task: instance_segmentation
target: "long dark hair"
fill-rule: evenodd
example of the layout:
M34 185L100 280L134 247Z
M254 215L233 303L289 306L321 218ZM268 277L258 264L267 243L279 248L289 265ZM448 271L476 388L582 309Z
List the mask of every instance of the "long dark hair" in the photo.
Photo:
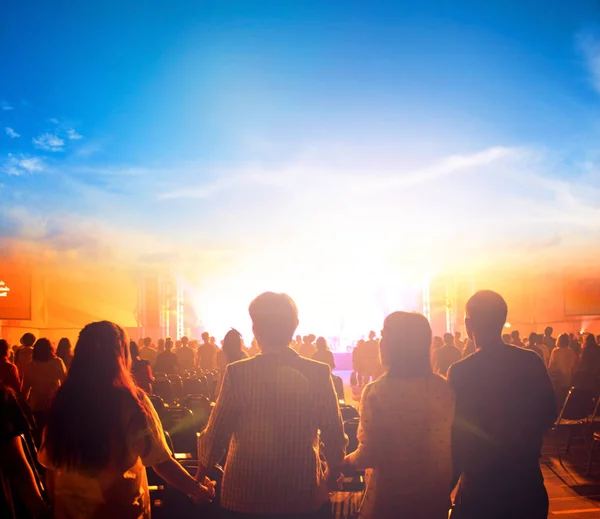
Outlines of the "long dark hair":
M54 358L55 354L54 349L50 341L46 338L39 338L36 342L33 348L32 360L39 362L47 362Z
M68 359L68 357L72 356L72 346L70 340L65 337L60 339L57 346L56 355L64 361Z
M244 356L242 352L242 338L240 333L236 329L232 329L228 331L224 338L223 345L223 350L226 356L229 364L242 359Z
M128 456L128 429L133 424L139 430L147 430L148 415L142 394L136 387L129 370L129 344L124 330L113 322L104 321L88 324L80 333L69 374L63 385L59 388L50 411L46 428L45 443L51 462L58 468L68 468L80 470L95 475L110 463L124 461Z

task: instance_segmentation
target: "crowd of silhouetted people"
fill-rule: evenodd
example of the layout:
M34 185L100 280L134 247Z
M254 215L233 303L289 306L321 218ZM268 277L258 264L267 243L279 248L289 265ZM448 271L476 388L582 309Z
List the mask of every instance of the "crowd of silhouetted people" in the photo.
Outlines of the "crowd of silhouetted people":
M90 323L81 330L75 349L66 338L55 347L49 340L26 333L15 348L0 338L0 440L2 491L0 510L1 517L114 518L149 518L151 511L146 466L197 505L197 517L207 513L205 505L218 498L220 517L243 518L275 517L314 518L331 516L330 492L343 490L344 476L365 472L366 485L359 513L361 518L447 519L450 508L454 518L493 518L540 519L548 516L548 499L539 462L544 432L554 425L560 404L573 384L600 395L600 346L593 334L562 334L555 338L551 327L522 339L518 331L506 332L507 306L503 298L493 291L480 291L466 303L465 340L459 332L433 337L429 321L419 313L395 312L385 318L379 339L374 331L353 347L351 384L362 393L354 449L350 452L348 434L339 408L345 392L336 385L335 358L324 337L294 335L298 326L298 310L290 296L268 292L258 296L249 306L254 336L248 348L238 330L229 330L218 347L215 338L204 332L200 341L145 338L131 342L121 327L108 321ZM198 437L196 474L191 474L176 461L151 398L157 374L188 376L197 372L219 373L218 395L207 424ZM211 469L222 463L224 475L218 485L211 477ZM42 485L37 470L45 473Z

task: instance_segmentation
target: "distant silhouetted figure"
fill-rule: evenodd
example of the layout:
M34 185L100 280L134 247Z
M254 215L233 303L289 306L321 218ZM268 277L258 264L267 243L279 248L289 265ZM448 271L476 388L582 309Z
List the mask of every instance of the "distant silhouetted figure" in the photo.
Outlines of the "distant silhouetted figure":
M543 339L543 342L548 349L549 353L551 353L556 346L557 340L557 339L552 336L554 329L550 326L549 326L545 328Z
M21 347L15 352L15 364L19 372L19 375L22 380L24 374L25 368L28 364L32 362L33 354L33 347L36 341L36 337L31 333L28 332L23 335L20 340Z
M364 343L363 350L364 380L365 385L371 380L374 380L380 376L383 372L379 354L379 343L376 339L376 334L374 331L370 331L369 336L369 340Z
M241 335L237 330L233 329L228 331L224 338L223 347L217 354L217 365L222 377L223 376L228 365L234 362L248 358L248 355L244 349Z
M538 346L538 336L537 334L532 332L529 336L528 346L527 344L526 348L531 350L535 352L541 359L545 361L544 354L543 350Z
M395 311L385 319L380 346L382 362L387 371L382 377L365 387L362 396L358 434L359 448L346 457L345 463L360 469L373 468L372 474L359 516L366 519L447 519L450 500L450 486L452 475L451 434L454 412L454 399L451 388L443 378L432 373L430 361L431 328L426 318L421 314Z
M517 330L513 330L510 335L511 335L511 344L516 346L523 347L524 345L520 337L520 332Z
M600 390L600 347L597 343L594 335L590 333L586 335L577 371L574 377L574 385L580 388L589 389L595 392Z
M158 351L152 348L152 340L149 336L143 339L143 346L139 350L140 358L149 362L150 366L154 368L156 364L158 354L164 352L164 341L161 340L159 343L162 341L163 348Z
M312 359L330 365L331 370L335 369L335 362L333 353L329 350L326 339L323 337L319 337L316 341L316 352L313 354Z
M56 356L62 360L67 370L70 368L73 356L72 351L72 346L70 340L67 338L61 338L57 346Z
M311 359L315 352L316 352L316 348L314 344L315 336L311 334L304 337L303 342L298 349L299 355L306 358Z
M161 353L157 357L155 370L157 373L172 374L179 374L180 370L179 363L178 359L176 355L172 350L174 345L172 340L168 337L165 341L165 351Z
M212 341L210 336L206 331L202 335L203 343L198 348L198 354L197 361L198 365L201 369L210 371L217 367L217 353L219 350L218 346Z
M148 394L152 394L152 385L154 379L149 361L140 358L138 345L134 341L130 341L131 372L135 382L138 387Z
M0 384L3 384L11 389L18 394L20 391L21 384L16 366L8 360L10 348L8 343L5 339L0 339Z
M178 356L179 365L182 370L193 370L196 365L196 353L190 346L188 336L181 337L181 346L176 352L177 358Z
M569 347L569 338L567 334L560 334L557 340L556 346L552 351L548 370L557 380L560 387L563 391L571 387L572 379L577 366L577 356Z
M454 477L454 483L460 482L456 501L462 519L546 519L548 514L548 498L539 464L543 434L553 424L556 417L556 401L552 385L542 359L534 352L506 345L501 337L508 311L506 301L498 294L491 291L479 291L467 301L465 323L469 337L474 341L477 348L475 353L453 365L449 370L448 379L456 394L456 413L452 438Z
M66 369L62 360L56 356L51 342L45 338L41 338L36 341L33 351L32 361L25 369L22 386L22 396L28 403L39 425L45 424L46 416L56 392L66 377Z
M454 336L450 333L446 333L443 338L444 342L443 346L435 351L433 363L434 372L438 373L445 377L450 366L462 358L462 353L454 344Z

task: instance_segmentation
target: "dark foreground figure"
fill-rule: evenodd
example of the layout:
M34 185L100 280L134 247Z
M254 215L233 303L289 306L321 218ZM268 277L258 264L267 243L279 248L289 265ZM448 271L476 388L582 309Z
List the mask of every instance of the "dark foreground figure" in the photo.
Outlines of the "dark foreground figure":
M448 379L456 394L456 410L452 441L455 485L460 478L456 509L456 518L479 519L511 518L516 519L547 519L549 503L539 463L544 431L551 426L556 418L556 403L553 389L542 359L532 351L504 344L501 337L507 314L507 304L498 293L483 290L472 297L466 307L466 328L478 351L450 367Z

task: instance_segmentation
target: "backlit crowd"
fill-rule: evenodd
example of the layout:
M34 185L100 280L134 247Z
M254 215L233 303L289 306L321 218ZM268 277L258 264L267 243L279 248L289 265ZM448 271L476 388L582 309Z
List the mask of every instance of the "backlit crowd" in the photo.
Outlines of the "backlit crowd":
M428 320L419 313L395 312L385 318L379 339L372 331L353 348L351 384L362 392L354 450L340 410L344 390L336 387L335 358L324 337L294 335L299 324L297 307L289 295L266 292L251 302L249 309L254 336L248 348L237 330L230 330L218 346L215 338L204 332L200 341L145 338L131 342L121 327L108 321L91 323L81 330L75 349L66 338L55 347L49 340L26 332L16 348L0 339L0 476L2 480L1 517L114 518L148 518L152 512L146 467L197 505L195 517L209 517L206 505L218 497L220 518L331 517L331 492L340 491L348 477L365 471L366 486L359 513L361 518L447 519L450 508L457 518L493 518L540 519L548 516L548 499L539 462L544 433L555 423L558 408L573 384L600 395L600 347L594 334L562 334L555 338L551 327L522 339L518 331L506 334L507 304L498 293L482 290L471 297L466 306L466 338L457 332L434 338ZM219 373L218 398L197 443L197 470L191 474L176 461L151 397L158 374L186 376L199 372ZM223 478L218 484L210 476L215 465L223 464ZM32 432L33 445L27 445L27 432ZM45 475L40 486L38 470Z

